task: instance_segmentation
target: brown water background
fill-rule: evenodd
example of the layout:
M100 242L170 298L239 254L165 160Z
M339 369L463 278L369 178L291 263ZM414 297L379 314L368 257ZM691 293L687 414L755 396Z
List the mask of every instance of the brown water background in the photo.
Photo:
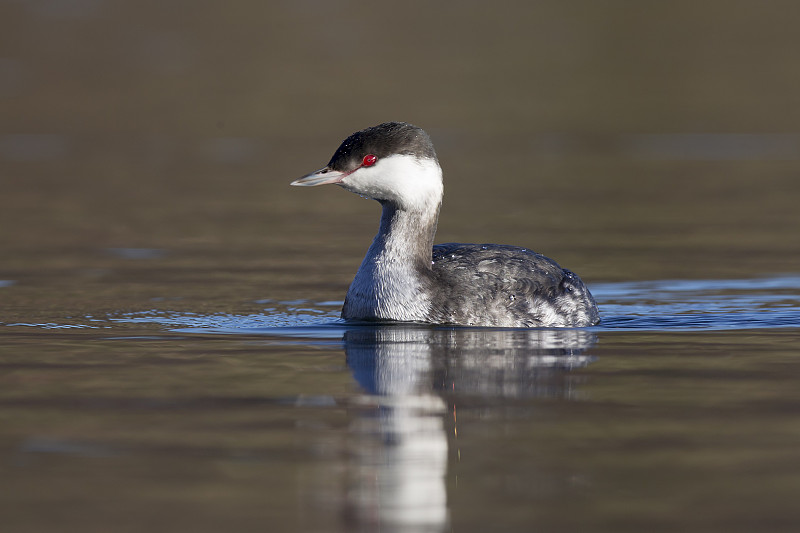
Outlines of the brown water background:
M335 188L289 188L289 181L324 165L340 141L352 131L387 120L411 121L430 132L445 172L446 193L437 241L496 242L532 247L579 273L590 286L644 280L745 280L797 275L800 270L800 8L795 2L320 2L134 2L123 0L0 0L0 429L0 530L5 531L754 531L797 531L800 488L800 326L754 329L717 324L728 331L601 330L575 371L539 379L508 369L520 354L464 338L479 354L451 353L452 341L415 331L402 343L434 347L419 375L431 382L409 396L437 400L411 427L435 420L446 443L446 517L410 523L382 515L393 504L370 495L405 485L392 477L415 469L394 456L378 412L389 409L358 378L352 340L292 341L273 330L230 335L173 331L167 322L119 320L145 313L208 317L285 317L285 326L297 325L303 312L331 320L377 226L378 206ZM466 371L490 355L504 358L505 378ZM442 367L460 374L466 392L443 389ZM796 309L799 290L770 293ZM381 357L382 340L367 343Z

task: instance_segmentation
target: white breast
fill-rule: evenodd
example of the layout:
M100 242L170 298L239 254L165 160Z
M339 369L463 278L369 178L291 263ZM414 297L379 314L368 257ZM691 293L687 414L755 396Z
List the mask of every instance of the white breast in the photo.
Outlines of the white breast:
M362 263L348 291L345 307L342 314L344 318L375 319L405 321L425 321L430 310L430 298L421 285L419 276L414 273L405 261L399 261L384 254L372 257L369 253Z

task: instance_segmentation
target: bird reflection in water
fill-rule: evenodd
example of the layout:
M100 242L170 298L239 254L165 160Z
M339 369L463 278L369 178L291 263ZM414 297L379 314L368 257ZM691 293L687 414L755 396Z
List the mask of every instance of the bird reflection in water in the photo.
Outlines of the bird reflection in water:
M589 364L593 358L583 353L597 341L593 332L577 329L531 329L497 330L396 325L349 327L344 336L347 363L358 383L367 394L361 397L350 431L351 441L348 445L348 484L344 504L347 529L407 532L432 532L445 530L449 522L446 483L449 452L446 427L459 401L470 398L487 400L526 397L571 398L575 394L569 370Z

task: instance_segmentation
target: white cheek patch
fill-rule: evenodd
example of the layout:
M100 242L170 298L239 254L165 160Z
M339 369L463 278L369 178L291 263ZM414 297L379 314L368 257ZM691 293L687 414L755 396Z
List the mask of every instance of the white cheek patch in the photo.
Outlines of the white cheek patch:
M373 166L360 168L342 180L341 186L350 191L373 199L392 202L403 209L412 210L427 209L431 203L439 204L443 190L441 169L434 159L419 159L411 155L397 154L380 159Z

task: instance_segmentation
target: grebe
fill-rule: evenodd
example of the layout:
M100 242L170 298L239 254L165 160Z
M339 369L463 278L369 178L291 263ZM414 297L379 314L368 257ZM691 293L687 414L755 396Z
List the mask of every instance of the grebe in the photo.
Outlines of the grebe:
M347 293L341 317L350 320L391 321L474 326L515 327L587 327L599 322L599 313L594 299L580 278L545 256L520 247L490 244L433 244L443 192L442 172L431 140L421 128L403 122L388 122L356 132L343 141L326 166L291 183L298 186L337 185L365 197L377 200L382 206L380 227Z

